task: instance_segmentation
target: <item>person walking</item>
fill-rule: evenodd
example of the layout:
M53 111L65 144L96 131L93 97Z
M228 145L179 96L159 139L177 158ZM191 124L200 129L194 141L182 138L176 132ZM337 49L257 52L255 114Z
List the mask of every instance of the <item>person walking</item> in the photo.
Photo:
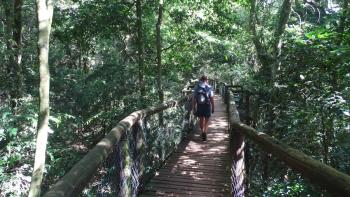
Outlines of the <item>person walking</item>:
M192 110L194 114L195 115L199 117L199 121L201 132L202 140L205 141L207 140L207 133L209 121L209 119L212 113L214 113L214 94L212 88L208 83L208 77L204 74L200 79L199 84L196 85L192 96Z

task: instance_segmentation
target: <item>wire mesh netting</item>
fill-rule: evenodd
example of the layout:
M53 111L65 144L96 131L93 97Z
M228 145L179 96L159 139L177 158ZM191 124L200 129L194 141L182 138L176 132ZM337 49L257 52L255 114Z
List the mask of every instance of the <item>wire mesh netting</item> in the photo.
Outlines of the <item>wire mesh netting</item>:
M159 125L159 115L155 114L144 118L125 132L119 144L115 144L114 149L102 165L84 190L81 196L136 196L143 186L164 163L166 159L177 147L182 140L192 128L193 120L190 114L188 103L181 107L170 108L162 112L164 121L163 125Z
M232 162L232 174L231 178L232 184L232 195L235 196L330 196L326 191L318 186L314 185L303 177L301 173L298 173L289 168L288 165L270 153L265 151L255 143L248 138L245 138L242 147L244 147L244 152L242 158L237 160L233 159ZM259 105L259 98L250 95L250 93L244 91L240 92L230 91L230 88L224 87L220 93L225 96L226 102L231 105L235 105L239 114L240 121L255 128L259 131L269 134L278 138L283 138L282 134L271 131L270 126L267 122L269 109L267 105ZM251 111L250 109L252 103L253 108ZM284 141L283 143L288 143L288 141ZM234 116L234 114L230 114L230 116ZM243 162L239 164L237 161ZM231 110L232 113L236 110Z

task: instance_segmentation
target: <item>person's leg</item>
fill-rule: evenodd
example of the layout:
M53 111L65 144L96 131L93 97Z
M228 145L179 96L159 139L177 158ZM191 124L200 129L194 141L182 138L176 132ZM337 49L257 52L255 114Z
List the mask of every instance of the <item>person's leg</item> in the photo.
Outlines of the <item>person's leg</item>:
M204 125L205 125L204 129L205 127L204 132L206 133L208 129L209 121L209 117L205 117L204 123L205 121Z
M201 132L201 136L203 141L206 141L206 129L205 131L206 126L205 123L206 125L205 121L205 117L203 116L201 116L200 119L200 124Z
M199 120L200 125L201 133L205 132L205 117L203 116L201 116L199 117L200 121Z
M204 142L206 139L206 121L207 111L206 106L200 105L199 105L197 109L197 114L199 117L199 124L201 131L201 135Z
M205 117L204 122L204 132L206 133L208 129L209 119L211 115L211 107L209 104L206 108L205 112L205 116L203 117Z

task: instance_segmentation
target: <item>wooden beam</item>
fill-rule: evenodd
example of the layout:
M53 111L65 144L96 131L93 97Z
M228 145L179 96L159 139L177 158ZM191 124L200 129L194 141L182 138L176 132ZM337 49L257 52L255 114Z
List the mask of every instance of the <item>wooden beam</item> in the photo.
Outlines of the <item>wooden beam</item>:
M302 152L292 148L282 143L268 135L264 133L256 131L255 129L244 124L238 121L231 121L231 127L240 131L248 138L259 145L263 150L270 152L281 160L285 162L288 166L297 171L307 178L328 190L332 195L337 196L350 196L350 176L337 170L314 159L307 155Z
M69 172L56 183L44 196L47 197L57 196L63 197L76 196L81 193L81 192L88 183L92 177L96 172L98 168L101 164L108 156L112 152L115 145L119 143L121 138L125 131L129 129L136 123L140 120L148 116L152 115L169 108L179 106L181 106L189 99L185 97L177 101L171 101L156 107L152 107L137 111L134 112L119 122L107 135L104 139L103 139L91 150L76 164L72 168Z
M244 197L245 195L245 168L245 157L244 152L245 146L244 135L241 130L237 127L230 126L235 122L241 121L240 120L239 114L235 104L231 104L231 97L228 91L228 97L229 99L227 104L228 108L229 121L230 127L230 138L233 160L232 159L231 173L232 171L231 178L232 182L231 183L231 197Z

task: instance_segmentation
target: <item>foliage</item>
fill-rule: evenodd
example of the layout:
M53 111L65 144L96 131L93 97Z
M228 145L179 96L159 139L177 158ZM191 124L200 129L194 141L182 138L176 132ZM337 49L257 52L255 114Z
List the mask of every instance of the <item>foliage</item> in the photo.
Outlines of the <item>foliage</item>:
M349 153L349 146L343 142L350 139L349 130L348 99L350 95L348 90L349 78L348 74L349 56L348 33L338 33L335 21L339 20L339 14L334 12L322 17L322 25L313 18L305 18L301 25L297 19L298 15L292 16L284 38L282 53L281 65L278 76L273 87L266 83L266 74L262 71L254 74L255 76L245 79L245 85L255 93L253 101L256 115L255 122L257 128L270 134L276 138L309 155L345 173L350 174L349 167L342 162L349 163ZM257 178L256 185L252 185L253 188L260 187L259 181L267 182L267 190L266 195L276 195L281 196L286 195L289 183L278 179L269 180ZM268 173L277 173L276 177L284 176L288 172L284 169L269 169ZM311 188L307 182L295 177L295 184L302 186L301 188ZM287 195L296 196L316 193L308 189L302 189L297 193ZM249 173L261 173L261 169L254 169ZM265 161L261 165L276 165ZM272 106L273 115L269 114L269 106ZM299 13L303 10L295 10ZM271 95L279 95L275 98Z
M269 67L263 67L254 47L249 21L251 1L208 0L200 1L177 0L164 2L164 18L161 31L162 41L163 86L166 100L178 98L185 82L206 73L211 78L234 84L242 84L253 93L252 106L254 126L259 130L267 132L274 137L343 172L350 174L349 100L350 96L349 81L350 52L349 13L345 18L344 32L339 32L339 26L342 15L342 3L333 2L339 6L334 7L322 2L307 2L295 1L287 27L282 37L280 68L274 84L270 83ZM144 73L146 92L144 104L139 97L136 31L136 8L133 0L111 0L92 1L63 0L56 1L50 46L51 96L51 108L50 127L52 131L49 138L45 176L43 191L47 190L55 182L91 148L122 118L141 106L158 104L155 32L158 1L144 1L142 6L143 38L145 47L144 56L145 68ZM7 67L0 66L0 189L3 195L14 196L25 195L28 190L33 163L38 107L38 84L39 72L36 61L37 37L36 21L34 1L24 1L23 8L22 62L23 94L16 109L11 108L10 91L11 83ZM290 173L288 169L269 168L270 177L266 180L262 176L262 169L258 167L249 172L258 175L250 184L250 194L260 196L296 196L312 194L315 189L298 175ZM257 35L267 54L272 52L273 33L278 20L278 13L282 0L259 1L255 10L257 14ZM7 32L1 27L0 32L0 55L4 64L13 52L6 45ZM2 25L7 20L5 11L1 5L0 16ZM258 166L266 165L260 157L256 156ZM285 175L289 175L289 180L280 180ZM158 137L152 136L153 141Z
M24 104L18 110L19 115L14 115L9 107L5 106L1 106L0 109L2 116L0 120L0 142L1 146L0 153L1 160L0 161L0 186L3 195L12 196L17 196L24 195L29 188L30 179L31 175L33 158L32 155L34 151L32 147L35 147L34 136L36 131L37 115L36 113L37 109L36 101L31 98L26 98L22 100Z

